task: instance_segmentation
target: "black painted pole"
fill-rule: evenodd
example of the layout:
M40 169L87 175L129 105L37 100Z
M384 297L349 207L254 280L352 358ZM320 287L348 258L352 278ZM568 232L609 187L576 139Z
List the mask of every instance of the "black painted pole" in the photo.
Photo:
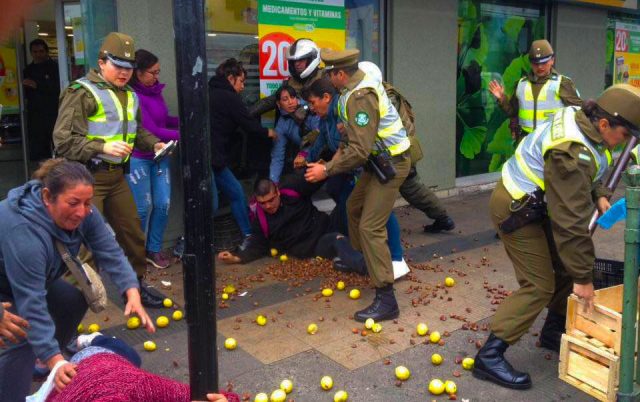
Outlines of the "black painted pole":
M205 393L218 391L216 343L216 310L214 290L214 260L212 255L213 237L212 223L213 219L212 209L208 97L207 84L204 7L204 0L173 0L177 84L179 108L181 141L180 150L184 190L184 214L185 248L183 260L184 297L188 328L188 348L191 400L206 400Z

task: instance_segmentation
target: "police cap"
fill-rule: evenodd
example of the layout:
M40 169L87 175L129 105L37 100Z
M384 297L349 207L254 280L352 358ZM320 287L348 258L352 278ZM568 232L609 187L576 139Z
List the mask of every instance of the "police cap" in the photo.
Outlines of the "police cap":
M611 115L617 117L621 117L633 126L633 135L638 137L640 134L639 130L640 126L640 88L627 84L617 84L610 87L603 92L596 101L599 107Z
M550 43L544 39L536 40L532 42L529 52L529 58L532 63L537 64L542 64L547 62L553 58L554 54L553 49Z
M326 48L321 50L321 57L325 65L325 70L329 70L343 68L357 65L359 57L360 51L357 49L350 49L335 51L337 50L327 49Z
M128 35L117 32L111 32L106 37L103 42L99 52L99 58L105 57L115 65L124 68L135 68L135 48L133 39Z

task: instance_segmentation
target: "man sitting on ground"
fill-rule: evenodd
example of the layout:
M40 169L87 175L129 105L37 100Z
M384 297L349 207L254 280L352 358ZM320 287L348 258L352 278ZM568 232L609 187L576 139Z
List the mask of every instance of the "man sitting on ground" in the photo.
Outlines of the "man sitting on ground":
M338 269L366 273L363 255L350 247L349 239L334 230L337 214L328 215L318 210L312 203L311 196L322 183L307 183L302 176L294 175L283 176L279 187L269 179L260 179L254 187L255 203L251 203L254 215L252 235L243 249L219 252L218 258L226 263L247 263L270 254L270 248L274 248L293 257L304 258L320 257L333 259L339 257L334 265Z

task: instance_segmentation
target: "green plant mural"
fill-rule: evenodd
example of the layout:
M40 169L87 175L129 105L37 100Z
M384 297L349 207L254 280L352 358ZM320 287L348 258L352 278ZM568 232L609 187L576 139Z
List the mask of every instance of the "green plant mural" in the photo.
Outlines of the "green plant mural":
M504 83L506 96L511 96L519 79L531 70L527 54L528 46L533 40L544 37L544 19L538 6L527 7L520 2L518 7L511 7L478 0L459 0L458 38L456 135L457 142L456 169L457 177L499 171L502 165L513 153L513 143L509 124L510 120L499 107L487 88L492 79Z

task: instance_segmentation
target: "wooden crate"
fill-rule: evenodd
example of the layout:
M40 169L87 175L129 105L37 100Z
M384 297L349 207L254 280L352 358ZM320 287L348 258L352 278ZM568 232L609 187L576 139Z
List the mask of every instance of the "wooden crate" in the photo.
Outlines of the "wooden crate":
M619 378L619 357L607 350L605 346L597 347L593 345L588 337L575 337L564 334L561 341L559 372L559 378L572 385L600 401L615 402Z
M596 347L605 346L612 349L617 356L620 356L621 340L622 315L623 285L601 289L595 291L596 296L594 302L594 311L589 313L584 313L584 302L572 294L568 299L566 325L566 333L575 337L579 337L588 335Z

